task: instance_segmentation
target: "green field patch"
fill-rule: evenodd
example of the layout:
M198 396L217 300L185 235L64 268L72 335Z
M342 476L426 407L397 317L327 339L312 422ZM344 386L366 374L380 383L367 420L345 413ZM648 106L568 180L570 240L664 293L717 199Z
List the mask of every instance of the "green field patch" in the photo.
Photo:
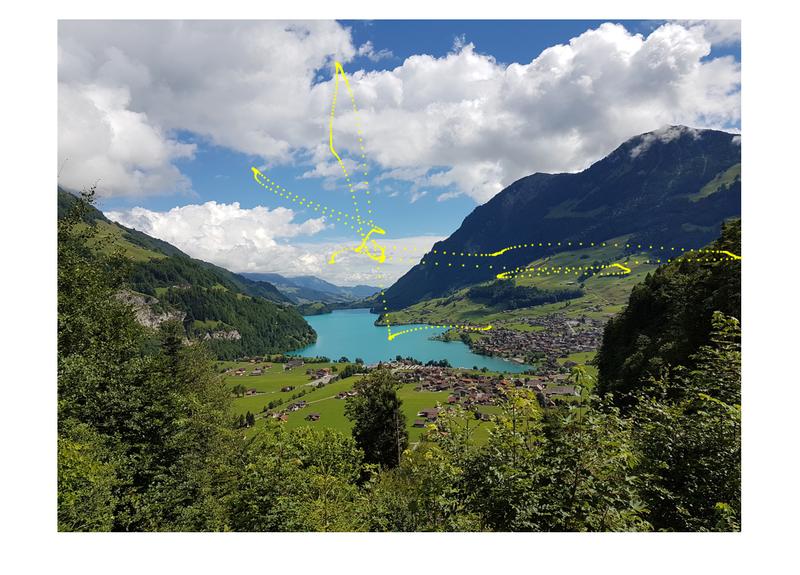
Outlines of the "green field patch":
M690 202L697 202L723 189L728 187L736 181L740 179L741 175L741 164L735 164L723 172L716 175L711 181L706 184L696 193L688 195Z
M100 252L106 254L111 254L119 250L124 257L135 262L144 262L153 259L161 259L166 257L165 255L139 246L131 242L125 238L123 229L111 223L100 220L96 220L94 224L96 231L96 235L88 240L88 245Z

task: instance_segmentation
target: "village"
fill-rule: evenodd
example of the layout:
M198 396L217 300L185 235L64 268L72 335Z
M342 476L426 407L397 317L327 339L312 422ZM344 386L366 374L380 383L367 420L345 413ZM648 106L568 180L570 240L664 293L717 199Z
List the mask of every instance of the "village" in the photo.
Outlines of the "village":
M560 365L560 371L546 374L513 376L476 373L466 370L434 366L420 365L412 360L403 359L364 367L364 371L380 367L391 370L402 385L414 384L414 392L449 392L445 406L459 405L478 419L488 421L492 417L479 407L495 405L501 402L510 388L523 388L533 392L542 407L555 408L559 399L581 396L581 387L570 382L566 364ZM423 427L437 421L441 408L432 403L431 407L423 409L416 413L417 418L413 423L413 427ZM274 412L270 416L281 421L288 421L288 414L308 408L310 404L304 400L297 400ZM318 382L318 376L322 370L308 370L308 376L316 379L308 384L321 387L334 380L335 375L323 382ZM344 400L359 393L352 389L337 393L332 399ZM310 412L303 419L314 422L320 420L320 413ZM294 387L287 387L281 391L291 391Z
M305 367L306 383L283 405L265 408L264 415L286 422L290 414L303 410L305 421L316 422L322 419L320 413L310 411L313 403L302 399L307 390L317 389L339 380L379 368L389 369L402 385L411 386L416 393L436 392L438 401L431 401L430 406L419 410L413 420L412 427L423 427L436 423L443 407L458 405L484 422L491 419L490 411L481 408L500 404L509 389L520 388L532 391L543 408L552 408L565 399L579 397L583 390L570 379L570 368L577 364L567 359L570 354L595 351L602 338L603 322L587 317L569 318L561 314L550 314L542 317L514 319L518 327L520 323L531 329L512 329L501 324L471 344L473 350L483 354L503 357L522 363L531 363L535 368L522 374L497 374L437 365L433 362L424 365L412 358L398 357L391 361L365 365L315 367L311 359L291 358L282 363L266 361L262 358L250 358L250 366L227 369L226 374L235 377L259 376L272 369L292 370ZM257 390L240 384L233 389L236 395L261 395ZM357 394L355 390L347 389L331 395L330 399L343 401ZM295 385L285 385L280 392L295 392ZM443 391L448 393L446 401L441 401Z
M529 326L526 330L511 329L499 323L483 337L470 342L470 347L473 352L484 355L508 358L519 363L537 363L539 372L558 370L557 358L566 358L570 353L593 351L599 347L603 334L604 322L583 316L579 318L569 318L561 314L549 314L539 317L516 318L513 323Z

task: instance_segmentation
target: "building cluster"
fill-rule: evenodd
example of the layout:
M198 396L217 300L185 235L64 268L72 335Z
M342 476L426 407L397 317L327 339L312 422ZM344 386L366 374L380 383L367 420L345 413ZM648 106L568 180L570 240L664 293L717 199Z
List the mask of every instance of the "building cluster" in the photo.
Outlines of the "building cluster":
M555 406L554 399L558 397L580 396L580 387L569 383L568 373L552 373L532 375L506 376L487 375L431 366L408 365L401 362L387 364L402 383L415 384L415 391L449 392L446 404L451 405L459 405L468 410L475 411L479 418L487 420L488 416L480 411L479 406L495 405L509 388L524 388L534 392L542 406ZM414 425L420 427L435 421L440 412L435 408L420 411Z
M258 376L262 375L271 368L271 364L264 364L260 366L261 367L256 366L251 370L248 371L248 369L244 367L240 367L236 369L230 368L226 369L223 373L227 375L236 376L244 376L248 375L253 376Z
M486 332L485 336L473 342L470 346L474 352L486 355L508 358L521 363L525 363L534 357L542 359L539 367L557 367L557 358L563 358L572 353L597 350L602 340L604 322L584 316L576 319L568 318L561 314L550 314L545 316L528 318L516 318L513 323L530 325L530 330L524 331L505 327L501 324Z

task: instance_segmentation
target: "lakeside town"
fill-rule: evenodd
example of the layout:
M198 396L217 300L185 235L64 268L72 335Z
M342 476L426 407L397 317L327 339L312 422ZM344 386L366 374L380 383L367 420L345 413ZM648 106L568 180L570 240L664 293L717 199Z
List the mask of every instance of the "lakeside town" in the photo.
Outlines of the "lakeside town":
M542 407L555 408L560 400L580 396L583 390L570 379L570 371L577 363L568 359L571 354L596 351L602 337L603 322L585 317L573 319L559 314L550 314L542 317L517 319L516 323L530 329L523 330L500 327L473 343L474 349L484 354L530 362L535 368L522 374L494 373L484 370L454 368L445 361L423 364L415 358L398 356L390 361L366 364L358 360L352 364L345 358L332 362L327 358L305 358L286 356L271 362L266 358L248 358L250 366L225 369L224 375L246 381L247 376L260 376L273 369L288 371L305 368L306 383L281 387L279 391L293 394L283 401L274 400L265 405L258 417L269 417L286 422L290 414L307 409L304 419L310 422L320 421L322 415L311 410L312 404L303 398L307 393L352 376L365 374L375 369L389 369L403 385L412 385L415 393L437 392L437 400L431 400L430 406L419 410L413 422L413 427L423 427L437 421L441 409L450 406L459 406L484 421L491 420L491 415L481 408L499 404L509 388L521 388L533 391ZM232 389L235 396L263 395L259 390L237 383ZM330 399L344 400L357 394L356 390L346 389L332 395ZM441 392L448 392L446 400L441 402ZM329 367L317 367L322 362L331 362Z
M512 329L499 324L479 338L472 339L468 342L472 351L478 354L505 358L518 363L536 363L538 372L558 370L557 358L564 358L573 353L595 351L599 346L602 339L605 322L584 316L577 318L569 318L562 314L555 313L537 317L519 318L514 320L515 324L525 326L525 329Z

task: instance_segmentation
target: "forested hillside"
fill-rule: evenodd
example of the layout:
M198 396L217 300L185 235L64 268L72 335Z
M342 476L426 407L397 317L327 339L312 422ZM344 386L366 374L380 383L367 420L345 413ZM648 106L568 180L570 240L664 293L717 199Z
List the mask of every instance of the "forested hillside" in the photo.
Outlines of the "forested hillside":
M740 219L723 224L721 237L710 245L706 254L699 254L693 258L682 258L659 268L633 289L626 309L607 323L602 344L596 360L599 371L599 392L614 392L618 402L625 402L628 396L649 378L658 377L670 366L693 366L691 356L699 347L711 344L713 313L718 312L737 319L741 318L741 261L718 257L714 252L727 251L733 254L741 254L741 230Z
M116 254L123 260L125 272L124 287L135 295L126 298L141 308L147 307L151 313L144 314L154 318L147 324L154 324L166 317L182 317L185 333L189 338L207 340L208 347L221 359L288 351L302 347L314 341L315 333L284 295L268 282L251 280L209 263L191 258L170 244L112 222L90 204L69 193L59 189L58 196L60 222L73 211L72 217L79 217L88 253L100 257ZM150 296L137 298L135 293Z

